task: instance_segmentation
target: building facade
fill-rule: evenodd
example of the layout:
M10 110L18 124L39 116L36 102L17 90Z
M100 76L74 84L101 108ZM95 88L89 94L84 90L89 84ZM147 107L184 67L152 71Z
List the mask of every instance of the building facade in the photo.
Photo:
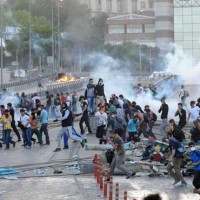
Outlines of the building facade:
M79 3L86 4L91 11L92 16L95 16L104 13L111 17L113 16L127 14L132 14L130 13L136 14L138 10L146 10L146 9L150 10L154 10L154 0L79 0Z
M182 47L185 53L193 56L198 59L200 58L200 0L189 0L185 1L181 0L174 0L174 35L175 43L180 47Z

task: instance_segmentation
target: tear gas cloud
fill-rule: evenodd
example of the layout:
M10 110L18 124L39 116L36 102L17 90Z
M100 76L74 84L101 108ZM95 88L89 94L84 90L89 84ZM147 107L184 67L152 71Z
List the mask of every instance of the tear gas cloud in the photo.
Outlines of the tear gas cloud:
M162 71L170 72L175 75L179 75L179 77L176 81L172 80L163 83L160 86L159 94L157 95L157 99L153 98L151 94L138 96L135 96L133 89L133 85L137 84L134 80L132 73L128 70L132 63L117 60L105 54L97 53L88 54L83 62L89 63L93 68L91 73L94 80L96 84L99 78L101 78L104 80L105 88L105 93L108 99L114 93L117 95L122 94L131 101L136 101L143 109L145 105L150 105L152 110L157 113L160 106L160 99L164 96L166 96L166 102L169 106L169 117L174 119L174 114L177 109L177 105L180 101L180 98L178 97L180 89L179 86L182 84L186 84L186 90L187 88L191 96L187 99L187 103L189 106L189 101L193 99L196 100L197 96L193 96L193 92L192 88L187 86L187 84L196 84L198 79L196 78L199 74L200 68L199 63L195 63L195 61L190 57L183 53L180 48L176 47L175 53L171 53L167 54L166 59L166 69ZM190 82L187 81L190 80Z

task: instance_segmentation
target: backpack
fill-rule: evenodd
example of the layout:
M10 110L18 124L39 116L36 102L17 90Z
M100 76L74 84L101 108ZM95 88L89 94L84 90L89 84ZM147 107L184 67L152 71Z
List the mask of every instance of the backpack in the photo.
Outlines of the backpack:
M178 141L178 146L177 150L179 154L183 155L186 151L185 147L179 142Z
M146 123L149 123L149 120L146 114L143 114L144 120Z
M74 112L70 111L70 117L73 123L75 120L75 116Z
M154 112L153 114L153 121L156 122L157 120L157 116Z
M181 142L185 139L185 135L183 131L178 127L175 127L175 129L172 134L173 134L173 136L177 141Z
M184 90L184 97L189 97L189 94L187 90Z
M113 149L110 149L106 150L105 154L107 163L111 164L114 156L114 150Z

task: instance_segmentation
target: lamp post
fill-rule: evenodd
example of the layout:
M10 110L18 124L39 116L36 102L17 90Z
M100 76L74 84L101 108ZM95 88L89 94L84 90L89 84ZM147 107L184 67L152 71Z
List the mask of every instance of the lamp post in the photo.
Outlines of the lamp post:
M0 43L1 47L1 89L4 89L2 88L3 86L3 23L2 16L3 6L2 8L3 4L2 6L2 0L1 0L0 5L0 24L1 24L0 28L0 32L1 44Z
M29 58L28 67L29 73L29 77L31 77L31 73L32 63L32 31L31 20L32 22L31 13L31 1L33 0L29 0Z
M56 5L58 5L57 10L58 8L58 71L60 69L61 65L61 40L60 25L60 3L64 1L62 0L58 0L58 4Z
M55 60L54 62L55 58L54 43L54 5L53 0L51 0L52 15L52 20L51 18L52 22L52 28L51 26L52 30L52 64L53 66L52 65L53 71L54 73L55 71Z

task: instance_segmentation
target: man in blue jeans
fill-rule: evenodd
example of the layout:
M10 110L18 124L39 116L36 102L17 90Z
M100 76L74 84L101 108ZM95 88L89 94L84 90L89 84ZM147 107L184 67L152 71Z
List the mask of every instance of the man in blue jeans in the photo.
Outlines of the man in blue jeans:
M93 79L91 79L93 78L89 79L89 83L87 84L87 88L85 92L85 99L87 99L88 103L88 110L90 114L90 115L94 115L96 109L95 108L96 103L94 102L96 102L95 91L95 84L93 83Z
M20 113L21 117L20 118L20 122L22 129L22 133L23 139L26 145L24 146L28 149L30 149L32 144L31 140L32 136L31 127L29 120L29 116L26 114L24 109L20 109Z
M48 114L46 110L44 109L44 105L41 105L40 108L41 108L40 119L41 124L40 131L41 136L44 131L44 134L46 138L46 145L50 145L50 142L49 137L48 130L47 126L48 128Z

